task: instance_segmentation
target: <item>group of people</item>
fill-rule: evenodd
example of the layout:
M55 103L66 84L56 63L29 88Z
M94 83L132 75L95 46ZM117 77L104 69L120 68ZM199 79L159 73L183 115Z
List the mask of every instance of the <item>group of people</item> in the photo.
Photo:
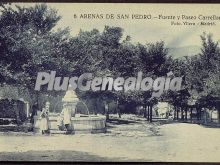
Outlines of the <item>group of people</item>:
M71 125L71 117L73 116L73 112L72 107L67 104L69 103L65 103L63 106L63 108L60 114L60 116L58 116L58 120L56 121L59 123L57 123L59 130L64 130L68 132L66 133L72 132L73 130L73 125Z
M73 126L71 124L71 119L73 111L72 110L71 106L68 106L68 103L64 103L62 111L58 117L58 123L57 123L59 130L63 130L69 133L73 131ZM41 133L44 134L48 134L50 133L49 120L49 111L50 103L48 102L46 102L44 107L43 107L41 112L40 115L40 125Z

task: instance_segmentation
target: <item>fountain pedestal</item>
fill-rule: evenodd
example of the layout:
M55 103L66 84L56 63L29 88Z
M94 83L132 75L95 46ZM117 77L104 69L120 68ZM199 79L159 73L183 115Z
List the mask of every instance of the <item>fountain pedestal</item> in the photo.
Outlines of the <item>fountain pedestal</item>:
M74 117L76 113L76 106L79 100L74 90L68 90L62 100L63 106L65 103L66 108L70 108L72 111L72 116Z

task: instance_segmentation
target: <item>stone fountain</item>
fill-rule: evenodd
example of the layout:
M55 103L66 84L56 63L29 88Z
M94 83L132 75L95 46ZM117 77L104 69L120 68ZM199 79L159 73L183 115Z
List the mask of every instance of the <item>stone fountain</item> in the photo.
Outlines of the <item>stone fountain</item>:
M77 107L76 109L77 103L81 102L83 101L80 101L74 90L68 89L62 100L62 103L65 104L71 108L72 109L71 126L70 124L72 131L73 129L75 133L99 133L106 132L106 117L102 115L97 115L81 114L77 112ZM50 132L63 132L58 130L58 117L61 115L58 113L49 113L49 124ZM38 123L40 123L40 118L38 117L35 118L34 131L36 132L40 132L39 124L35 124Z

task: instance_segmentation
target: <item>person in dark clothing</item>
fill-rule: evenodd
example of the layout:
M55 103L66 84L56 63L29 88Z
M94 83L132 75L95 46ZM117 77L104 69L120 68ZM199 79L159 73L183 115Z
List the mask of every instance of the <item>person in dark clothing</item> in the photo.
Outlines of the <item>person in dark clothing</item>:
M33 124L34 124L34 116L37 115L38 108L38 104L36 102L32 107L32 111L31 118L30 122Z

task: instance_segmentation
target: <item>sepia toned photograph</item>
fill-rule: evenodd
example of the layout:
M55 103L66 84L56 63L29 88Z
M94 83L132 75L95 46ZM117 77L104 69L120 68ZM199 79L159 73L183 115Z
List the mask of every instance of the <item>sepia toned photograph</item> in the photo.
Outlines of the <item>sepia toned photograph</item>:
M0 2L0 162L118 162L220 162L220 44L220 4L197 4L105 3L14 3Z

